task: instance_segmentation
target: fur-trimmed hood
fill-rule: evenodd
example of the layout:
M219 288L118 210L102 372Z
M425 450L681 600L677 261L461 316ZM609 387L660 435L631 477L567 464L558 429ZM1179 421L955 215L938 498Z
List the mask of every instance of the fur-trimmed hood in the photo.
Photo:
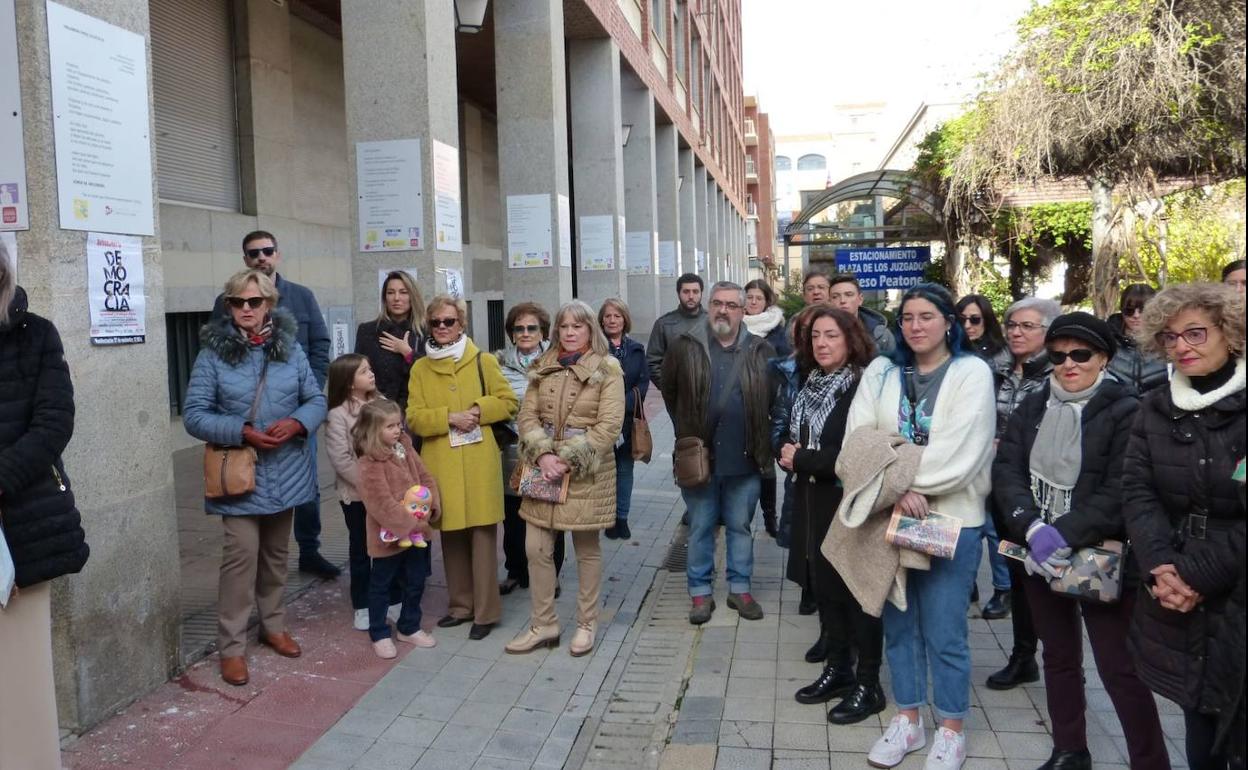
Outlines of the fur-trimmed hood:
M576 363L567 368L583 383L590 386L598 385L614 374L623 374L620 364L614 356L604 356L593 352L586 354ZM544 377L561 370L565 368L556 361L547 360L545 355L528 371L527 376L530 386L537 384Z
M248 341L241 336L237 328L229 317L219 317L211 320L200 329L200 342L203 347L211 350L230 366L236 366L245 360L251 347ZM283 362L288 361L296 340L297 324L295 317L287 310L278 306L272 310L270 314L273 324L273 330L270 339L263 344L267 360Z

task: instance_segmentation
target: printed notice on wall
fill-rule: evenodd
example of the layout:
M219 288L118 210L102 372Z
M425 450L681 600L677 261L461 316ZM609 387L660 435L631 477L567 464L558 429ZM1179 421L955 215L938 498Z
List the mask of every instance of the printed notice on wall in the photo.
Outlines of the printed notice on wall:
M435 207L435 229L437 242L436 249L462 253L460 168L458 148L435 140L433 146L434 187L436 196Z
M96 230L136 235L154 235L151 147L149 132L147 57L144 37L53 2L47 2L47 16L56 167L60 228L70 230Z
M662 277L676 277L680 258L680 243L676 241L660 241L658 248L658 275Z
M417 267L392 267L390 268L382 268L378 270L378 286L379 294L384 301L384 286L388 275L394 272L405 272L411 276L413 282L417 281Z
M144 276L141 238L123 235L89 232L87 242L88 288L90 340L94 345L112 345L145 343L145 313Z
M332 324L331 339L331 360L351 352L349 341L349 325L345 322L337 321Z
M695 271L701 275L705 275L706 269L706 252L699 249L695 249Z
M654 256L652 252L655 234L651 231L633 231L627 233L626 239L627 269L629 275L645 275L652 274Z
M551 205L550 196L545 194L530 195L507 195L508 267L513 268L549 267L554 265L552 258Z
M580 248L578 253L580 258L580 269L586 271L595 271L612 270L615 266L614 252L615 246L615 217L611 215L594 215L579 217Z
M420 138L356 143L359 220L359 250L371 252L419 250L422 246L423 217L422 172L420 152Z
M568 196L558 195L558 210L557 208L560 243L560 266L569 268L573 265L571 251L572 245L570 203Z
M440 269L437 271L444 273L447 295L455 299L464 299L465 295L465 290L462 270L449 268L444 270Z
M18 63L16 45L16 29L14 0L0 0L0 137L5 137L0 143L0 231L23 230L28 228L27 194Z

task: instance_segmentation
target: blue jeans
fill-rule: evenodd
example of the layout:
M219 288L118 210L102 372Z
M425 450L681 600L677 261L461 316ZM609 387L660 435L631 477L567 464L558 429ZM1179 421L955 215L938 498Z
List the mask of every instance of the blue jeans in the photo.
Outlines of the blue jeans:
M633 488L635 462L632 457L631 443L627 442L624 445L614 450L616 466L616 483L617 519L627 521L631 506L631 496Z
M927 702L928 667L931 671L935 711L939 719L964 719L970 709L971 663L968 635L967 613L971 588L979 563L982 548L980 527L962 528L953 559L932 558L930 571L909 570L906 575L907 610L903 612L890 602L885 604L883 615L886 654L891 674L894 699L899 710L919 708Z
M695 489L682 489L682 496L689 512L690 526L687 565L687 582L690 596L711 596L714 573L715 538L716 527L722 521L725 528L728 588L731 593L749 593L753 562L752 517L760 495L760 476L756 474L731 476L712 476L706 485Z
M426 577L431 574L431 547L422 548L412 546L393 556L372 559L368 599L370 639L375 642L392 636L387 621L387 611L391 601L391 592L396 583L402 583L402 609L396 625L400 633L411 635L420 629L422 614L420 605Z
M321 531L320 510L321 501L319 483L317 483L314 500L295 506L293 530L294 538L298 545L301 557L314 554L319 552L319 536ZM317 461L317 443L316 432L312 431L308 436L307 443L312 457L314 482L316 477Z
M996 531L991 512L985 518L985 522L981 529L988 546L988 557L993 588L997 591L1009 591L1011 586L1010 574L1008 569L1007 558L999 553L998 546L1001 539Z

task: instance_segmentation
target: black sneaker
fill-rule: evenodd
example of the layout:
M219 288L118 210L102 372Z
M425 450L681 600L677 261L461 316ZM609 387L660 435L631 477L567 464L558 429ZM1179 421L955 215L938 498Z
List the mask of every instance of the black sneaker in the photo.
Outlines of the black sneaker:
M330 562L317 552L313 552L306 554L301 554L299 561L299 571L315 575L320 578L328 580L336 579L341 573L341 569Z
M994 590L993 596L983 607L981 613L981 617L985 619L992 620L1002 619L1008 617L1011 611L1012 604L1010 591Z

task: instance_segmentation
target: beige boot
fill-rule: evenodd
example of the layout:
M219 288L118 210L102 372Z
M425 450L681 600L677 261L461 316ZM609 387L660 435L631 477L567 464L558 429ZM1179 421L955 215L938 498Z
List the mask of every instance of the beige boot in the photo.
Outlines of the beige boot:
M544 647L557 647L559 640L559 629L557 625L547 627L528 627L504 646L507 654L526 654Z
M587 654L593 650L595 638L596 624L578 624L569 645L569 654L574 657L579 657Z

